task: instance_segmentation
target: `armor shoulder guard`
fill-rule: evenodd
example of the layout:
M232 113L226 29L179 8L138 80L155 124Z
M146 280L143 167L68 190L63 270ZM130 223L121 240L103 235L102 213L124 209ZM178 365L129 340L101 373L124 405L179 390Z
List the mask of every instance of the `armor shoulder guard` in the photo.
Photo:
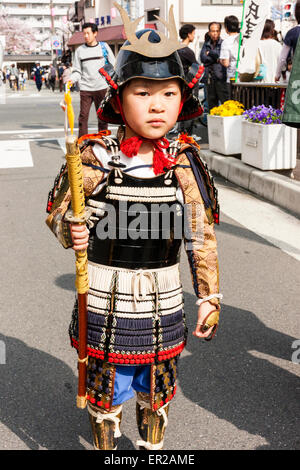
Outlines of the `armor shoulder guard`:
M97 134L88 134L83 136L78 140L78 144L82 155L87 147L93 147L96 143L100 145L110 152L114 153L118 152L120 148L120 144L118 138L110 135L110 131L102 131Z
M213 214L214 222L219 225L220 219L220 209L218 201L218 192L214 184L214 180L211 174L205 161L201 158L200 147L195 143L183 143L178 153L178 159L180 158L180 154L185 154L189 162L202 197L205 205L206 209L211 208Z

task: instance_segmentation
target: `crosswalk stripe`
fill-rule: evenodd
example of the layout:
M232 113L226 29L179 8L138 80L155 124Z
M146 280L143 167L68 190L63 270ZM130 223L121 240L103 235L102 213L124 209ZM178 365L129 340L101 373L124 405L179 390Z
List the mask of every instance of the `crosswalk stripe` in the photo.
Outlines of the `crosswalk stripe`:
M29 140L25 140L15 141L10 140L8 141L0 141L0 169L9 168L32 167L33 165L33 161L30 148L30 144Z

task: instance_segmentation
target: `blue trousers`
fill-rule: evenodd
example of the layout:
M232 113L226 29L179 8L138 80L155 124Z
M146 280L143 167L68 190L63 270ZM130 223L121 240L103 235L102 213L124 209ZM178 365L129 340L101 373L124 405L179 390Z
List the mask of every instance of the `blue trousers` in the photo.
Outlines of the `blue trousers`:
M117 366L116 369L113 401L112 406L119 405L130 399L135 395L134 391L139 392L150 393L150 374L151 366Z

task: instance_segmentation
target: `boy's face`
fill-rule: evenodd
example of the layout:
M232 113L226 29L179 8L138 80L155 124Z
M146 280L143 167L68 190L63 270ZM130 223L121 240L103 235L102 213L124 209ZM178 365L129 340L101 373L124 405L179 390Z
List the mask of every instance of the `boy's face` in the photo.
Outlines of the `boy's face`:
M161 80L139 79L132 79L124 89L122 95L122 100L123 110L127 124L127 137L138 135L148 139L158 139L164 136L175 124L177 120L181 102L181 90L179 80L175 79Z

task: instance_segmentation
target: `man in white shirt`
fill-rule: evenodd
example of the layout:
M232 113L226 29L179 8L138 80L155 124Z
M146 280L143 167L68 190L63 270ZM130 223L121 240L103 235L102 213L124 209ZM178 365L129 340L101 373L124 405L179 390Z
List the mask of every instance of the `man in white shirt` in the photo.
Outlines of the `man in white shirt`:
M228 36L227 38L223 40L221 47L220 58L220 62L223 66L227 68L227 83L228 83L235 78L237 61L239 45L239 34L240 30L239 25L239 21L237 17L232 15L225 17L224 22L226 32Z
M74 83L79 81L80 91L80 111L78 123L79 123L79 137L88 133L88 119L91 106L94 101L96 112L105 95L107 87L106 82L99 72L99 69L103 67L107 61L114 65L115 61L114 55L107 43L98 43L97 38L98 28L96 24L92 23L85 23L82 27L85 43L76 50L73 65L73 71L70 80ZM98 119L98 131L107 129L107 124Z

